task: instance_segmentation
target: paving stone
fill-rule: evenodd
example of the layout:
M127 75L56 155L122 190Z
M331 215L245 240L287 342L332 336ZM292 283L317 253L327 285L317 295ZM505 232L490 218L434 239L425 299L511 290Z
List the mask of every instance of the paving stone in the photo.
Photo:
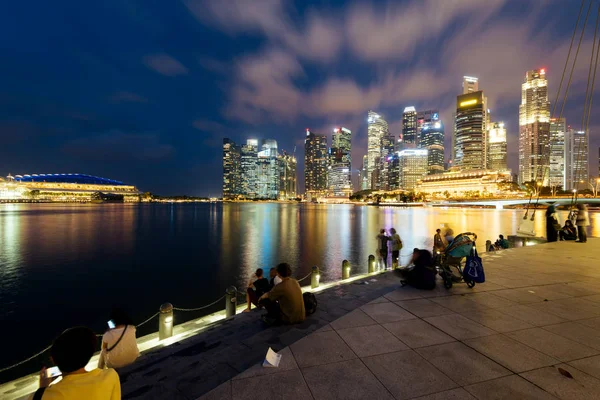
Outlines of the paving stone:
M468 386L464 388L479 399L494 400L514 399L523 400L547 400L558 399L547 392L539 388L522 378L516 375L500 378Z
M541 352L564 362L592 356L598 354L597 350L586 346L541 328L533 328L524 330L507 333L505 335L520 342Z
M510 371L460 342L445 344L421 348L415 350L436 367L461 386L480 382L504 376L511 375Z
M416 398L413 400L475 400L477 399L462 388L458 388L447 391L437 393Z
M461 315L457 314L448 315L426 318L424 320L453 337L460 340L495 334L496 332Z
M432 366L418 354L411 350L394 353L389 353L381 355L363 358L364 363L392 394L395 399L406 399L438 392L457 387L458 385L441 372Z
M328 331L330 332L314 333L300 340L292 345L291 349L295 359L300 367L304 367L329 363L356 358L355 354L338 335L335 331Z
M196 400L232 400L232 392L231 381L227 381L199 398Z
M360 360L356 359L329 364L311 367L302 369L303 376L310 389L315 400L346 399L350 400L377 399L394 399L379 381Z
M359 357L369 356L399 351L408 349L408 347L383 327L379 325L366 326L346 329L336 331L342 338Z
M600 379L600 354L599 356L595 356L569 362L568 364L584 372L593 377Z
M380 303L391 302L383 296L381 296L367 303L368 304L375 304Z
M444 297L431 298L432 301L437 303L446 308L458 313L471 311L485 309L489 309L489 307L482 305L475 301L473 297L464 294L462 295L456 295Z
M240 374L233 378L233 380L249 378L257 376L262 376L280 372L299 368L292 353L289 347L287 347L277 353L282 356L279 366L276 368L263 367L261 362L251 367ZM266 357L266 351L265 354Z
M490 309L488 310L481 310L473 311L461 314L461 315L482 325L501 333L530 328L533 328L533 325L519 319L503 313L497 310Z
M600 308L596 303L578 298L569 298L567 299L563 299L531 304L530 307L531 307L544 312L555 315L566 320L572 320L587 319L600 316Z
M534 288L524 287L526 288L508 289L494 291L495 295L506 299L519 304L526 304L539 302L544 300L544 298L539 296L532 292Z
M388 300L393 302L405 300L422 298L422 291L413 288L409 286L406 286L386 294L383 296Z
M522 372L561 363L557 360L504 335L496 335L470 339L464 343L470 347L487 356L493 360L514 372Z
M564 364L553 367L549 367L527 372L521 374L522 377L551 394L563 400L596 400L600 399L600 380L594 378L574 368ZM572 379L564 376L559 372L558 368L562 368L572 375Z
M504 308L509 307L518 304L514 302L489 292L479 293L466 295L465 297L470 300L473 301L482 306L492 308L492 309L499 308Z
M370 317L364 312L360 309L357 309L330 323L331 327L336 330L356 327L377 324L377 322Z
M575 322L568 323L546 326L544 329L562 336L600 351L600 336L598 330L592 328Z
M301 399L312 400L313 398L305 382L300 370L291 370L269 375L236 380L232 381L232 400L238 400L293 399Z
M455 341L455 339L426 322L419 319L415 320L400 321L381 325L386 329L411 348L423 347L451 342Z
M378 323L385 323L417 318L414 315L408 312L399 306L393 303L380 303L378 304L364 305L361 309L368 315Z
M408 300L396 302L396 304L400 306L415 315L421 318L436 316L440 315L444 315L453 312L448 309L444 307L439 304L428 299L421 299Z
M521 305L509 307L508 308L498 309L498 311L517 318L532 325L537 326L542 326L555 324L560 323L565 321L565 320L555 315L549 313L541 312L537 309L533 308L529 306Z

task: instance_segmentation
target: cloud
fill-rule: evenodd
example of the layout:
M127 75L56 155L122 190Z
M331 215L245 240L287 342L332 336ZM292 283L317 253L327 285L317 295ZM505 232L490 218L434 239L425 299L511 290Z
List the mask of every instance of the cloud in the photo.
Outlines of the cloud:
M203 145L215 147L221 145L221 139L227 135L231 130L223 124L213 121L203 119L200 119L193 121L192 126L196 129L204 134Z
M143 63L149 68L160 74L167 76L173 77L179 75L183 75L188 73L188 69L177 60L170 56L163 53L161 54L148 55L143 58Z
M110 96L110 101L114 103L147 103L148 99L145 97L132 92L124 91L119 91Z
M171 145L162 143L159 136L155 134L144 134L130 133L115 130L89 137L83 137L75 139L65 143L62 147L62 151L72 156L86 160L118 162L139 161L156 162L165 160L171 158L175 153L175 148Z

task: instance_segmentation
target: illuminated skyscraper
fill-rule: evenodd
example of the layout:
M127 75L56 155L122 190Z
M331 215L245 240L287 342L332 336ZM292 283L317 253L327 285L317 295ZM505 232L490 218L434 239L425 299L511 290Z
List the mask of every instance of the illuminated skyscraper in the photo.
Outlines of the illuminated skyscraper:
M505 126L503 122L494 122L490 124L487 136L487 169L498 171L503 171L507 170L507 135Z
M279 165L279 200L291 200L295 199L297 195L296 172L296 166L297 164L295 156L289 154L284 151L283 154L278 157Z
M323 135L318 135L306 129L305 148L305 189L308 200L326 195L327 189L328 154L327 147L327 136Z
M368 139L368 151L367 178L370 183L370 187L374 188L376 181L374 182L372 175L377 167L377 160L381 155L381 139L389 134L388 123L384 120L382 116L370 110L368 113L368 125L367 129Z
M414 107L410 106L405 108L403 113L402 126L402 138L403 148L415 148L418 142L417 131L418 126L417 123L417 113Z
M549 185L553 187L561 187L566 190L565 177L565 143L566 121L564 118L554 118L550 120L550 162Z
M578 131L568 128L565 133L565 176L566 190L576 189L581 190L588 188L589 174L589 170L588 135L583 131Z
M248 139L245 145L241 146L241 194L248 198L257 198L258 167L258 141L255 139Z
M279 194L279 185L280 181L277 142L272 139L267 139L262 142L261 150L257 155L258 160L257 165L257 198L278 200Z
M474 170L485 169L486 163L486 133L488 117L486 104L487 100L482 91L476 91L457 96L457 107L455 123L454 152L453 169L462 170Z
M478 84L478 78L474 77L467 76L463 76L463 85L462 83L463 90L463 94L468 94L472 93L477 92L479 91Z
M241 184L240 179L241 175L240 154L240 150L233 141L225 137L223 140L223 199L234 199L241 193L240 186Z
M406 190L412 190L416 187L417 181L423 178L423 176L427 175L428 169L427 162L428 164L428 151L424 149L406 149L398 153L399 188Z
M430 126L430 123L433 122L439 121L439 111L434 109L434 110L417 111L417 129L416 144L416 148L420 148L422 145L422 129L424 125Z
M368 156L364 154L363 158L363 162L361 170L361 177L360 190L366 190L370 189L370 183L368 177L367 169L368 161Z
M520 127L519 138L519 183L523 183L536 180L547 185L549 174L550 142L550 104L548 100L548 84L544 69L527 71L522 88L522 96L519 111L519 123Z
M420 125L420 137L419 148L426 149L428 152L428 174L444 173L444 126L437 116L437 112L435 115L435 119L424 122Z
M332 146L330 150L329 157L328 183L329 193L335 197L351 195L353 190L352 179L351 150L351 131L343 127L341 128L335 128L332 137Z

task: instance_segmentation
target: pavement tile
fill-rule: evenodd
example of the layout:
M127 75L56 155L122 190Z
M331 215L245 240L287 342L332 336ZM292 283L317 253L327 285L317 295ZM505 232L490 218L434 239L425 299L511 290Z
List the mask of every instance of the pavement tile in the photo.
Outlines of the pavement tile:
M597 350L600 350L600 335L596 329L574 322L568 322L560 324L547 326L544 329L562 336Z
M545 299L535 294L535 288L527 287L523 287L525 288L509 289L494 291L494 295L501 297L519 304L526 304L539 302Z
M381 355L363 358L364 363L392 394L395 399L409 399L415 397L443 391L457 387L457 384L430 364L418 354L411 350L394 353L389 353Z
M497 296L493 293L489 292L482 293L470 294L464 297L468 299L473 301L480 305L494 309L495 308L501 308L510 307L517 304L514 302L499 296Z
M300 367L304 367L329 363L356 358L355 354L344 342L335 331L328 331L330 332L314 333L306 337L291 345L291 349L295 359Z
M431 298L432 301L437 303L446 308L458 313L462 312L466 312L474 310L485 309L490 308L473 300L474 298L468 295L455 295L444 297Z
M416 398L413 400L473 400L477 399L462 388L458 388L447 391L437 393Z
M337 331L342 338L359 357L371 356L374 355L394 352L408 349L408 347L392 334L383 327L379 325L365 326L340 330Z
M356 327L377 324L377 322L370 317L364 312L360 309L357 309L347 314L340 318L330 323L331 327L336 330Z
M417 289L413 288L409 286L405 286L394 291L388 293L384 295L385 298L392 302L400 301L405 300L422 298L421 291Z
M462 343L458 342L451 343L421 348L415 350L436 367L448 376L455 382L462 386L510 375L510 371Z
M583 320L578 320L577 323L593 328L597 330L600 330L600 317L596 317L596 318L587 319Z
M461 315L482 325L501 333L524 329L533 328L534 326L521 320L496 310L490 309L488 310L479 310L463 313Z
M496 335L470 339L464 343L468 346L487 356L501 365L517 373L557 364L561 362L549 356L548 356L502 334Z
M326 400L335 399L361 400L366 399L394 399L379 381L360 360L354 359L330 364L311 367L302 369L303 376L313 395L316 400L322 399ZM269 397L261 397L262 400Z
M395 303L415 315L421 318L436 316L440 315L444 315L453 312L448 309L433 301L422 298L424 299L419 299L400 301Z
M584 372L593 377L600 379L600 355L596 356L572 361L568 363L568 364Z
M232 400L232 388L231 381L226 381L226 382L197 399L198 400Z
M364 305L361 309L378 323L385 323L411 319L417 318L414 315L408 312L399 306L393 303L380 303L376 304Z
M368 304L372 304L383 303L390 302L389 300L382 296L381 296L367 303Z
M522 377L551 394L563 400L596 400L600 399L600 380L592 377L574 368L564 364L552 367L547 367L532 371L526 372L521 374ZM563 376L558 369L559 367L567 371L572 375L573 379Z
M498 309L498 311L517 318L530 324L536 326L541 326L555 324L560 323L565 321L565 320L555 315L549 313L541 312L537 309L533 308L528 305L518 305L502 309Z
M564 362L570 361L591 356L598 354L596 350L541 328L534 328L506 333L505 335L541 352Z
M556 399L556 397L551 395L547 392L539 388L517 375L500 378L464 387L469 392L479 399L492 400L507 400L511 399L526 400L547 400Z
M552 314L567 320L572 320L587 319L600 316L600 308L596 303L579 298L569 298L567 299L562 299L545 302L531 304L530 307L534 308L541 311Z
M325 332L333 330L331 324L327 324L322 327L316 330L315 333Z
M447 343L455 341L455 339L426 322L422 320L418 319L416 320L400 321L381 325L386 329L411 348L424 347L439 344Z
M495 334L496 332L461 315L457 314L450 314L448 315L426 318L424 320L453 337L460 340Z
M291 399L301 399L312 400L313 398L300 370L291 370L269 375L237 380L232 381L232 400L238 400Z
M289 347L287 347L277 353L282 355L279 366L276 368L268 368L262 366L262 361L258 364L256 364L233 378L233 380L249 378L257 376L262 376L280 372L294 369L298 369L298 366L291 351ZM266 351L265 354L266 357Z

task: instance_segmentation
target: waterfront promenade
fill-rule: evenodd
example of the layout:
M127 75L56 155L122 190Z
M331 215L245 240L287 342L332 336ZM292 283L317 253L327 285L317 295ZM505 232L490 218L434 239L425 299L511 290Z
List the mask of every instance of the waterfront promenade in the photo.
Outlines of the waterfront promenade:
M266 328L259 319L260 312L246 313L216 324L210 329L186 340L146 353L133 365L120 371L124 399L384 399L600 399L600 239L591 238L587 244L561 242L511 249L484 255L487 282L472 289L461 283L446 291L440 283L435 291L421 291L401 286L393 273L385 273L328 289L318 294L319 310L302 324L294 326ZM264 368L259 365L269 346L283 355L280 368Z

